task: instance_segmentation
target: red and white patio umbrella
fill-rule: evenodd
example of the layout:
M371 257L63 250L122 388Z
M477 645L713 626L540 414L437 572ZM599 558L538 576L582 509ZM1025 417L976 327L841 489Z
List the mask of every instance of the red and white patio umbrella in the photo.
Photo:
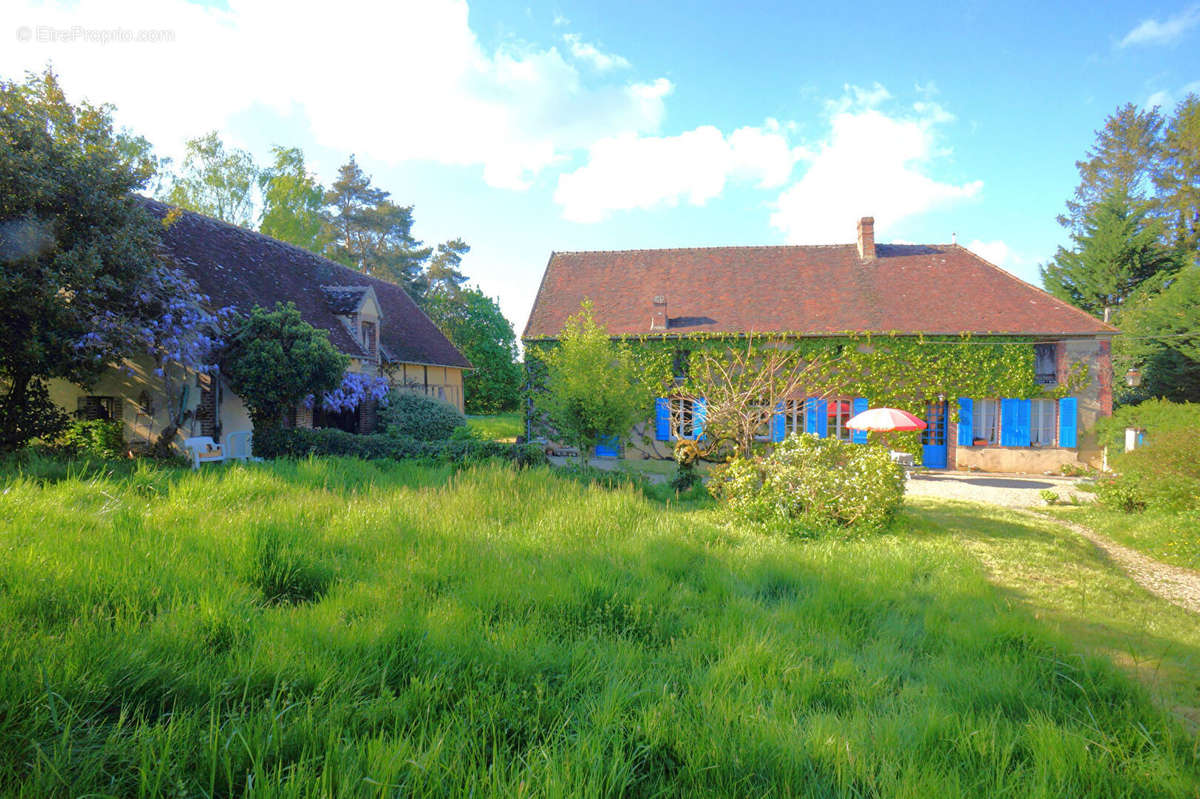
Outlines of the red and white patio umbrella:
M887 408L874 408L857 414L847 422L846 426L853 430L884 432L924 430L928 426L925 422L912 414L899 409Z

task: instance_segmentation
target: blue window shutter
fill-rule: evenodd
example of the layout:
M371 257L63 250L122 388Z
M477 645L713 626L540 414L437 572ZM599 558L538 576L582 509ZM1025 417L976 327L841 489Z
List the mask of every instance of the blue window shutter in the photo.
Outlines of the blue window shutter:
M1000 406L1001 446L1018 446L1015 442L1019 440L1017 434L1016 399L1001 399Z
M1067 397L1059 400L1059 413L1058 446L1072 448L1077 447L1077 399L1073 397Z
M669 441L671 437L671 426L669 402L667 398L657 398L655 402L655 440L660 441Z
M784 403L780 402L775 406L775 410L771 417L770 428L770 440L773 442L782 442L786 437L786 418L784 412Z
M693 437L697 440L704 440L704 428L706 416L706 400L702 398L693 401Z
M817 422L816 429L817 435L822 438L828 437L828 409L826 400L818 399L815 402L815 410Z
M805 401L805 433L816 435L818 434L817 405L818 401L816 398L807 398Z
M865 398L855 398L852 403L852 414L857 415L869 409L869 401ZM852 433L852 442L859 444L868 444L868 431L862 430L854 430Z
M1023 400L1017 400L1017 407L1018 429L1019 440L1016 446L1027 447L1031 446L1031 401L1027 399Z
M973 441L973 399L964 397L958 399L959 411L959 417L957 437L957 446L971 446Z

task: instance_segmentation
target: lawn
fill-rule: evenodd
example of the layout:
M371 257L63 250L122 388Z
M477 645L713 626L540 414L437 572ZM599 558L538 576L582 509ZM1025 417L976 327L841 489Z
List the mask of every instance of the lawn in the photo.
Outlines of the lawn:
M1084 525L1101 534L1160 561L1200 571L1200 511L1182 511L1176 512L1151 510L1135 513L1125 513L1098 505L1090 505L1080 508L1061 509L1055 513Z
M1114 610L1108 597L1077 596L1078 587L1041 584L1079 560L1111 589L1120 576L1052 524L954 503L921 502L907 511L894 534L863 540L790 540L722 525L714 512L654 502L635 490L590 488L542 469L519 472L500 466L463 470L330 459L206 469L199 473L141 468L115 478L79 473L40 479L5 473L0 482L0 794L34 796L806 796L1194 797L1200 785L1196 743L1158 689L1113 654L1122 631L1088 632ZM1173 664L1194 656L1200 643L1160 604L1146 598L1147 650L1173 649ZM1195 676L1170 674L1171 691L1183 692Z
M486 440L515 441L516 437L524 435L525 429L524 415L518 412L491 415L467 416L468 427L479 437Z

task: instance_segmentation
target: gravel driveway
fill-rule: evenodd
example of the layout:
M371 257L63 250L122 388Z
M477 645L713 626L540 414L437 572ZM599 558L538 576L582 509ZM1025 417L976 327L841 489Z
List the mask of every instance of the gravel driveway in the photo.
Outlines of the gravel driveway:
M1049 489L1057 493L1061 502L1070 502L1072 498L1082 502L1091 502L1095 495L1078 490L1078 480L1072 478L1033 476L1017 476L976 473L954 473L934 472L914 475L907 483L907 494L914 496L927 496L950 499L988 503L1017 508L1040 507L1046 504L1040 495L1040 491Z

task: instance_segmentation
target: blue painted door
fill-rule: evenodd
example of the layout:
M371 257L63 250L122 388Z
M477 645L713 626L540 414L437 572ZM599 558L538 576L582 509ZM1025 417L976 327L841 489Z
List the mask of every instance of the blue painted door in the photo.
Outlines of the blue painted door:
M612 436L606 439L601 439L594 450L597 457L619 457L620 451L619 437Z
M947 468L947 407L944 401L928 403L926 418L927 427L922 433L922 461L925 468L942 469Z

